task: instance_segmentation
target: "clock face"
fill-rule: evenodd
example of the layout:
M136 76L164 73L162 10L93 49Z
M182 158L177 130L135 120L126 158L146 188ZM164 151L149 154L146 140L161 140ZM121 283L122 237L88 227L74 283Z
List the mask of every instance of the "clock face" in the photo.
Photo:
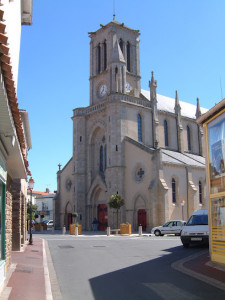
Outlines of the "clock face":
M126 87L126 92L130 92L131 90L131 86L129 82L126 82L126 86L125 89Z
M106 94L107 90L107 86L104 84L100 86L99 91L99 95L102 97Z

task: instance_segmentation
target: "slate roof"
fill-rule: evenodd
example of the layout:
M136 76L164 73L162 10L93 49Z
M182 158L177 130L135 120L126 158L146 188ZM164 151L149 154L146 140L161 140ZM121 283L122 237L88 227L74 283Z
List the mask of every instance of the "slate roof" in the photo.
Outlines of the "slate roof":
M181 165L197 167L205 168L205 158L201 156L193 154L187 153L182 153L165 149L162 149L162 162L165 163Z
M157 95L157 106L159 111L163 111L173 113L175 113L175 109L174 111L175 105L175 98L172 98L158 94ZM196 105L182 101L178 101L180 102L181 110L181 114L182 116L194 119L196 119ZM149 100L150 100L150 91L147 91L142 89L141 92L142 95ZM202 114L203 114L209 110L205 108L200 108Z

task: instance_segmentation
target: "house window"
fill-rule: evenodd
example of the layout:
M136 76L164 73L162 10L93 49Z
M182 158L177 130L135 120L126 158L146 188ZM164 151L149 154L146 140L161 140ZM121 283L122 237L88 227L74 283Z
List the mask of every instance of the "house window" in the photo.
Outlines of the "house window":
M202 204L202 184L200 180L199 183L199 204Z
M97 47L97 60L98 64L97 67L97 72L100 73L101 71L101 50L100 43Z
M131 69L130 66L131 68L130 63L130 44L131 43L127 42L127 71L129 71L130 73Z
M166 120L164 120L164 133L165 145L167 148L168 144L168 125Z
M141 142L142 142L142 119L140 114L137 115L138 129L138 141Z
M176 203L176 182L174 178L172 178L172 203Z
M188 125L187 127L187 139L188 147L188 151L191 151L191 142L190 129Z
M104 53L104 70L106 70L107 66L107 45L105 40L103 45Z

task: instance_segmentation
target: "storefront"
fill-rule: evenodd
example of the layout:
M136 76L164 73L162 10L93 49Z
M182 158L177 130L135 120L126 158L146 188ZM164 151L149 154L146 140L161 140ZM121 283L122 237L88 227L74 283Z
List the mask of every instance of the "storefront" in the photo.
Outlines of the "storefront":
M209 203L209 213L210 239L210 252L211 260L216 262L225 263L225 98L223 100L198 119L198 123L202 124L205 132L206 140L207 168L207 180Z

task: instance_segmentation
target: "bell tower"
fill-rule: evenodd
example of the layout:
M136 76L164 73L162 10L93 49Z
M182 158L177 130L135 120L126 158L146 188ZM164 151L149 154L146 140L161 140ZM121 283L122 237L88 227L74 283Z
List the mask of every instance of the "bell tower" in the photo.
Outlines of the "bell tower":
M89 37L91 38L90 45L90 106L106 99L107 96L114 93L131 95L137 97L140 95L140 67L139 44L139 30L134 30L115 20L114 20L106 25L99 25L102 27L95 32L89 32Z

